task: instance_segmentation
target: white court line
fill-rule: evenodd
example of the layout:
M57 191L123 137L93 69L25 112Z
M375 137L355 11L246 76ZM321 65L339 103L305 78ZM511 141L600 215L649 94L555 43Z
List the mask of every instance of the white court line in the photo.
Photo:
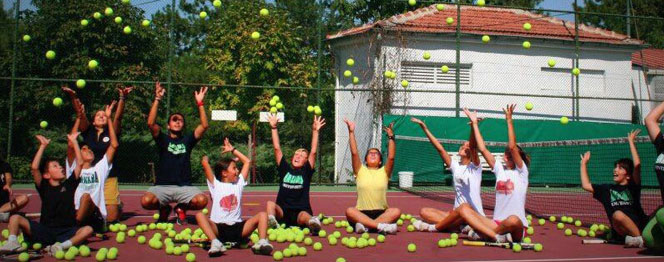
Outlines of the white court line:
M314 198L318 197L325 198L354 198L358 197L355 194L351 195L324 195L310 194L310 198ZM243 197L276 197L277 193L271 194L262 195L248 194L246 194L251 192L244 192ZM419 196L392 196L388 195L389 198L423 198ZM143 194L134 194L130 193L128 194L120 194L121 198L123 196L143 196Z
M543 262L548 261L552 262L561 261L598 261L617 260L621 260L644 259L663 259L664 257L660 256L633 256L631 257L603 257L581 258L560 258L558 259L554 258L548 259L531 259L509 260L497 260L493 259L489 260L471 260L457 261L460 262L484 262L488 261L511 262Z

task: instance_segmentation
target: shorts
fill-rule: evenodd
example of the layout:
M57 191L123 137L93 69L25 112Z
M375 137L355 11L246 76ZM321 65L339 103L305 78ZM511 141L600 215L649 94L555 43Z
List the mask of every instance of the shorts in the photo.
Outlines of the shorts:
M29 223L31 234L27 239L30 243L40 243L44 246L52 245L56 242L64 242L70 239L75 235L79 228L74 226L75 227L64 227L60 228L50 227L46 226L34 221L29 221Z
M196 187L192 186L163 185L157 185L149 188L147 191L153 194L158 198L160 205L164 206L172 203L183 204L187 204L197 195L202 193L202 191Z
M105 206L106 205L119 205L120 201L119 200L119 192L118 181L117 177L108 177L105 182L104 189Z
M522 235L522 239L526 237L527 235L527 231L528 227L524 226L523 228ZM493 220L496 225L499 226L503 222L500 220Z
M218 233L218 238L220 242L225 243L247 244L250 238L242 236L243 229L246 221L235 223L233 225L229 225L221 223L216 224Z
M373 220L377 219L377 218L385 212L385 210L360 210L360 212L364 214Z
M283 217L280 219L278 219L280 223L284 223L288 227L295 226L299 226L298 221L299 214L302 212L305 212L312 216L313 216L313 212L309 209L295 209L289 208L291 209L282 208L283 212Z

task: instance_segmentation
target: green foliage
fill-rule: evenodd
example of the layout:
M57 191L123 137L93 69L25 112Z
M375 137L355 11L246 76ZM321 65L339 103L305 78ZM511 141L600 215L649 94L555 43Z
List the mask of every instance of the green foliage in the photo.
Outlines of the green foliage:
M631 19L631 37L641 39L650 44L656 48L664 48L664 20L642 19ZM627 24L626 17L602 15L583 15L580 19L583 23L615 31L626 35ZM615 14L626 14L627 6L627 1L614 1L584 0L585 6L579 8L580 11ZM634 0L632 6L632 15L657 17L661 18L664 17L664 1L658 0L644 0L638 1Z

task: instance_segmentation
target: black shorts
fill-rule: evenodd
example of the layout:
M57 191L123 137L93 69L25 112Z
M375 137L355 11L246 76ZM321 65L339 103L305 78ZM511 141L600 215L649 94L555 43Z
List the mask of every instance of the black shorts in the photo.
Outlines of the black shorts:
M9 202L10 201L10 197L9 192L5 191L0 188L0 206L5 204Z
M34 221L30 221L30 227L31 235L26 238L29 242L34 243L41 243L44 247L58 242L62 243L70 239L75 235L79 228L74 226L75 227L61 227L63 228L48 227L39 223Z
M377 218L385 212L385 210L362 210L359 212L361 212L373 220L377 219Z
M642 233L646 225L647 225L648 221L647 217L643 217L638 215L631 214L627 214L625 213L636 225L641 233ZM610 240L613 240L618 243L624 243L625 236L621 236L615 231L614 227L611 222L611 235L612 239Z
M313 216L313 212L309 209L291 209L283 208L283 216L281 219L277 219L279 223L285 223L287 227L298 226L299 226L298 221L299 214L302 212L305 212L312 216Z
M233 225L229 225L221 223L216 224L218 233L218 238L220 242L224 243L247 244L250 238L242 236L243 229L246 221L242 221L234 224Z

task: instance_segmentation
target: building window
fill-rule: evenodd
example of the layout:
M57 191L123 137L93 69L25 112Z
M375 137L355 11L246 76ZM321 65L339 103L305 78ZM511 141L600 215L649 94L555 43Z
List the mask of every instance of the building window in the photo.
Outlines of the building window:
M421 85L422 86L438 88L454 88L456 80L456 70L455 63L438 63L416 62L403 61L401 67L401 74L402 78L417 86ZM471 74L472 72L472 64L460 64L460 84L463 86L470 86L472 78ZM443 73L441 69L442 65L447 65L449 69L448 73Z
M664 75L649 75L650 80L649 83L654 93L654 99L657 100L664 100Z

